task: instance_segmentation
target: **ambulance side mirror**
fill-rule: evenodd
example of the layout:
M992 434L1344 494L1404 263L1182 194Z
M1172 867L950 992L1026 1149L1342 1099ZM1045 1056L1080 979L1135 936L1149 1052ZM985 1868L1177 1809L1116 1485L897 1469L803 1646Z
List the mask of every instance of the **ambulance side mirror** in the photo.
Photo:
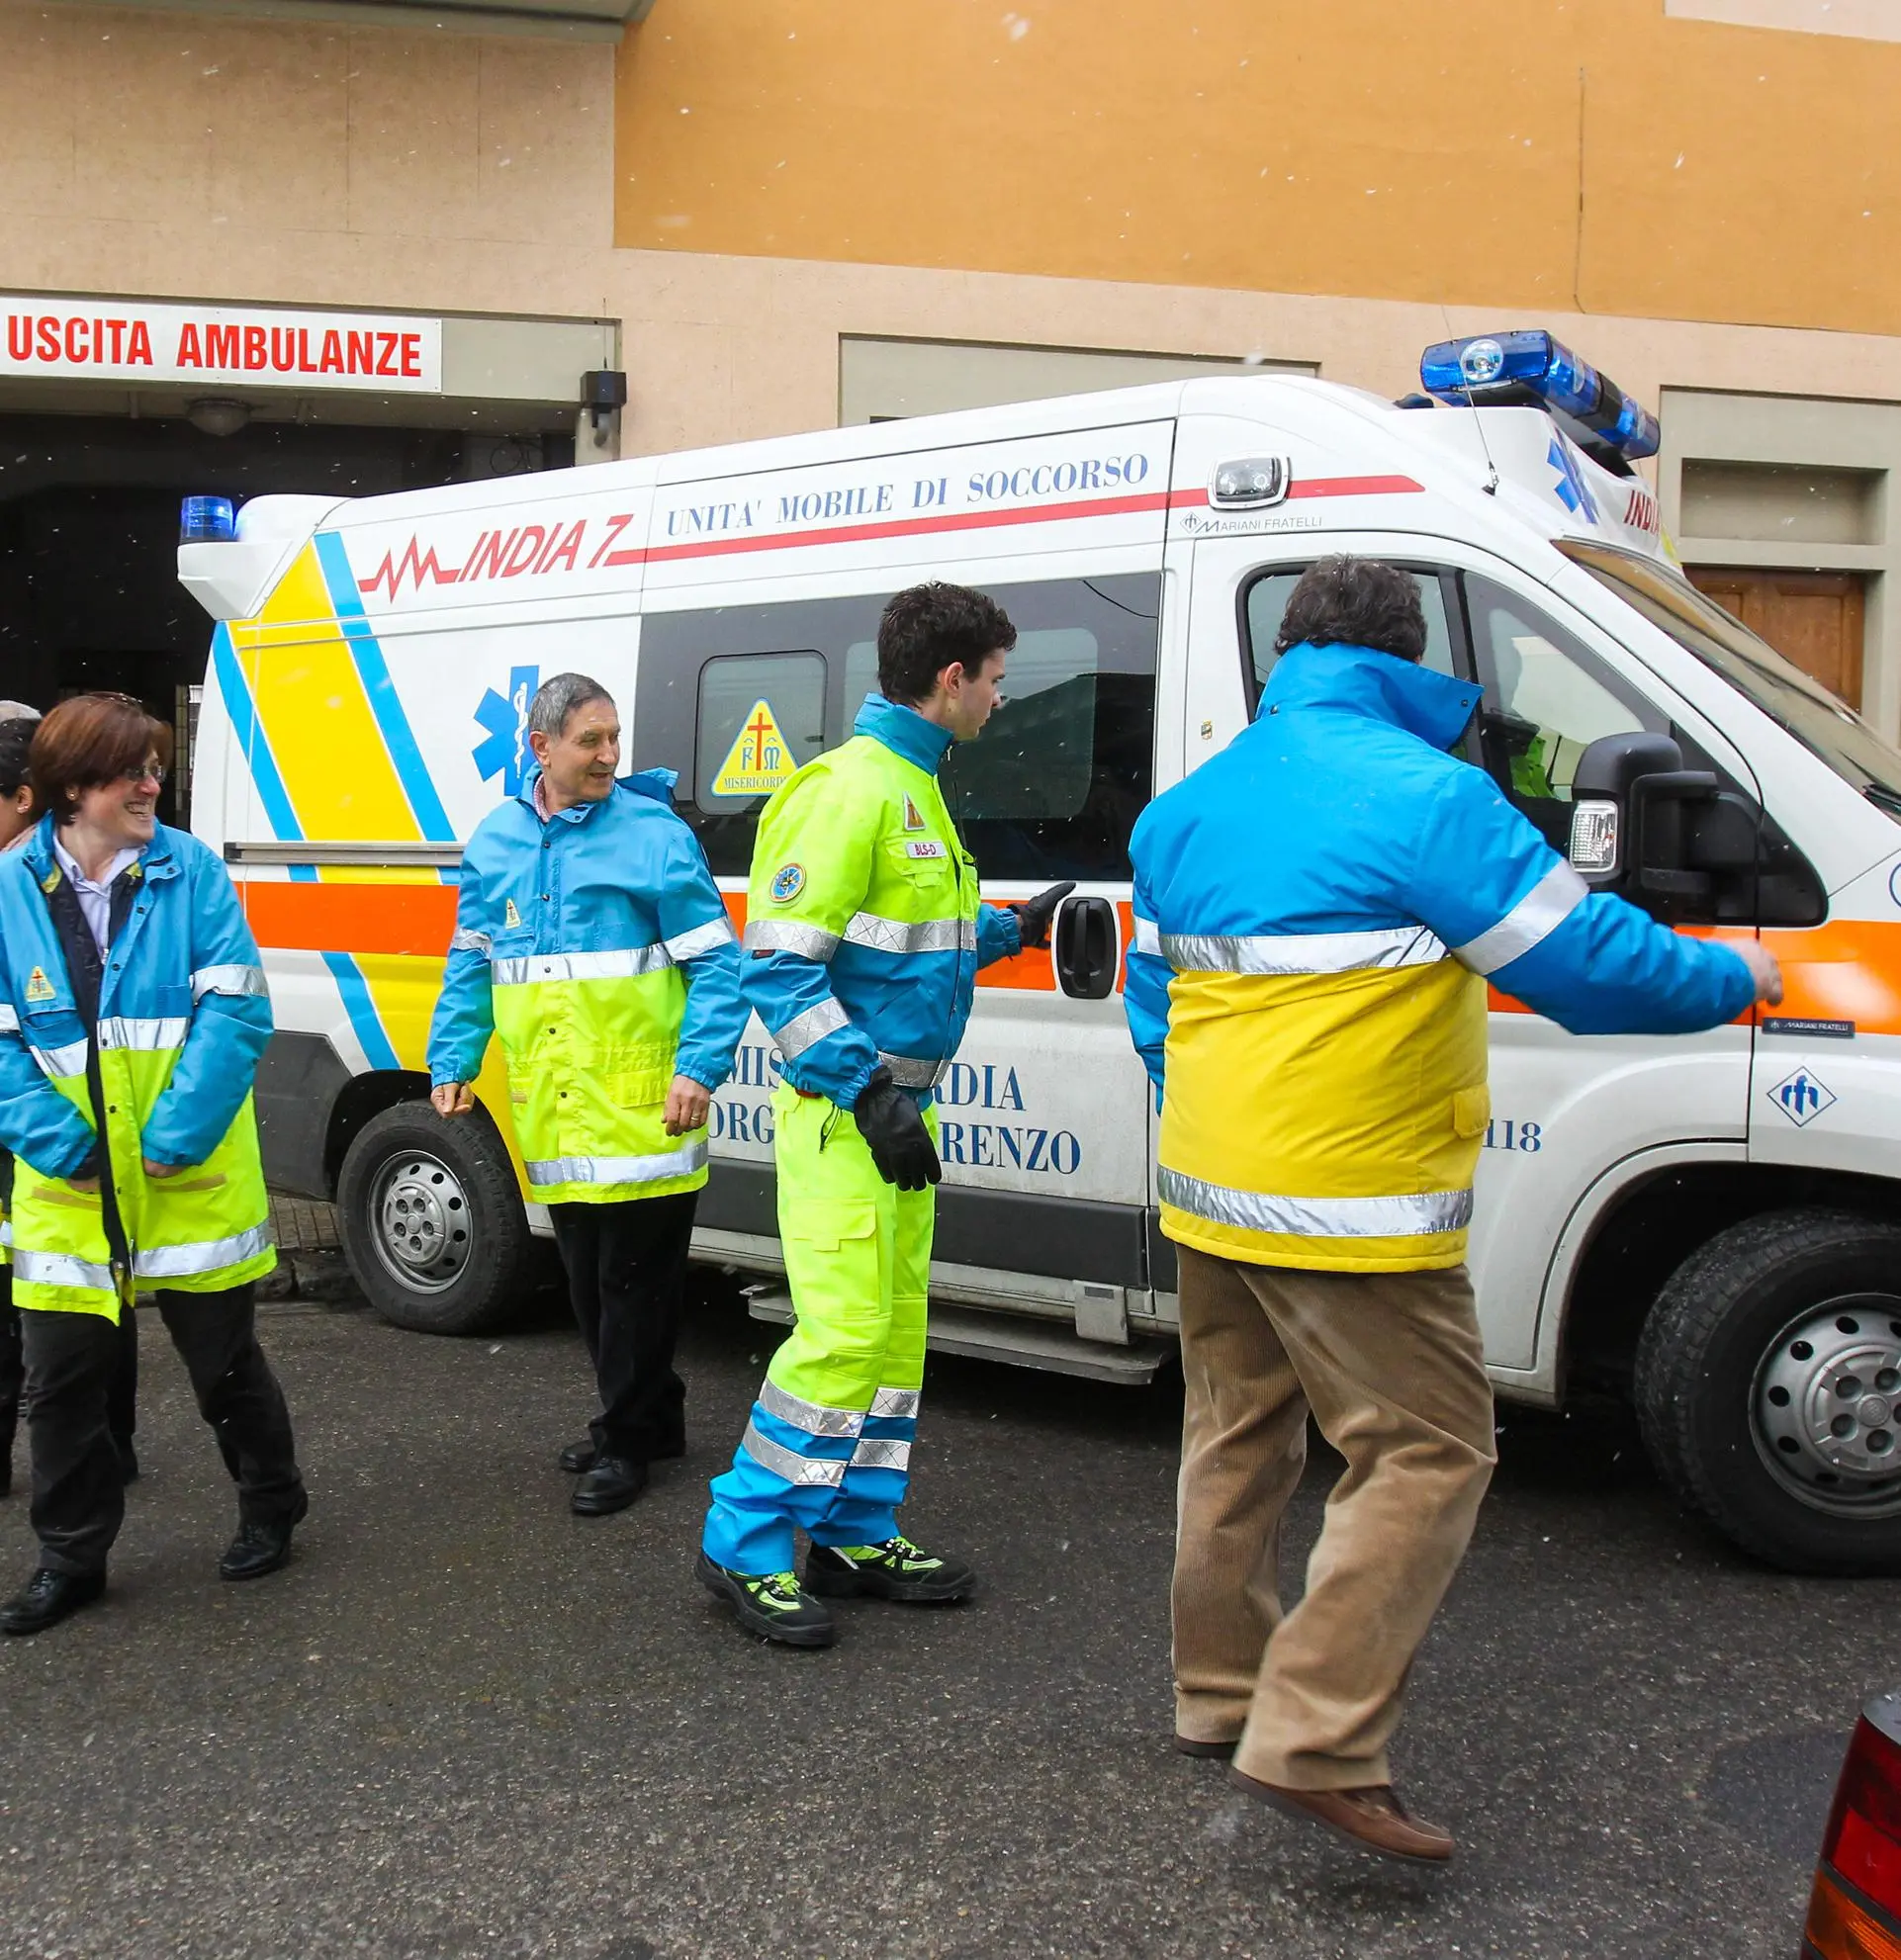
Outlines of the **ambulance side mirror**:
M1669 918L1687 909L1706 910L1716 902L1719 876L1754 872L1758 857L1761 814L1749 800L1724 787L1714 772L1684 769L1680 749L1673 739L1645 731L1601 737L1586 748L1574 775L1570 862L1592 888L1615 890Z
M1063 900L1054 923L1052 941L1055 974L1062 992L1078 999L1104 999L1114 992L1121 958L1120 934L1116 912L1108 900L1094 896L1072 897Z

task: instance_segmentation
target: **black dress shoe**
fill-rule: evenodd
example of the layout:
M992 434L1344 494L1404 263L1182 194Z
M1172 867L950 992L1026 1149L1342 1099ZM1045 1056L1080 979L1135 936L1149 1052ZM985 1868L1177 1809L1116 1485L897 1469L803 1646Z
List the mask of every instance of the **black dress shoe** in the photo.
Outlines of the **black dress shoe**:
M0 1498L8 1495L12 1489L13 1473L10 1452L0 1455Z
M604 1515L626 1508L641 1495L648 1483L648 1470L646 1464L622 1458L600 1457L575 1488L570 1506L575 1513L586 1516Z
M289 1559L293 1530L308 1514L308 1496L300 1492L293 1512L272 1522L244 1522L218 1564L221 1577L239 1582L264 1576L282 1567Z
M80 1608L98 1599L105 1589L105 1571L74 1575L41 1567L35 1571L26 1586L0 1609L0 1632L15 1636L33 1635L46 1630Z
M591 1437L569 1445L560 1452L558 1460L560 1470L570 1474L584 1474L593 1469L597 1455L596 1448Z

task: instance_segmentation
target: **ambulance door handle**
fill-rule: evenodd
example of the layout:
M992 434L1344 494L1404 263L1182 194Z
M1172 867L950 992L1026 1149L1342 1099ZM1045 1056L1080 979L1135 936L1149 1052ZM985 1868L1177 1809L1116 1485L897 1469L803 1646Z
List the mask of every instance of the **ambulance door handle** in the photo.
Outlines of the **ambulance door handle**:
M1119 937L1116 915L1110 902L1100 897L1072 897L1063 902L1056 921L1053 940L1055 973L1064 994L1081 999L1105 999L1114 991L1119 961Z

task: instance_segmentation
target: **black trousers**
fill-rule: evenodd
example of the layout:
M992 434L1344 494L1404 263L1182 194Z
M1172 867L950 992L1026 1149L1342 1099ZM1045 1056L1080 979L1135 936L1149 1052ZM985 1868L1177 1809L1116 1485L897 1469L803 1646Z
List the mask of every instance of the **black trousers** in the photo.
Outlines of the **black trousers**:
M108 1415L124 1338L113 1321L91 1313L23 1309L22 1319L33 1472L31 1522L40 1542L42 1566L76 1575L102 1570L125 1515L123 1476ZM228 1471L237 1485L241 1521L270 1523L291 1515L303 1493L287 1405L254 1334L254 1288L248 1284L217 1293L157 1292L157 1306L191 1380L200 1412L211 1425Z
M561 1203L549 1207L577 1320L593 1363L602 1412L588 1425L598 1454L645 1463L681 1454L684 1447L684 1387L673 1366L697 1192L602 1203Z
M16 1434L17 1415L26 1383L20 1311L12 1304L11 1268L0 1264L0 1470L8 1464ZM119 1356L108 1394L108 1427L123 1462L129 1467L133 1460L133 1440L136 1425L137 1356L137 1326L136 1313L121 1315Z

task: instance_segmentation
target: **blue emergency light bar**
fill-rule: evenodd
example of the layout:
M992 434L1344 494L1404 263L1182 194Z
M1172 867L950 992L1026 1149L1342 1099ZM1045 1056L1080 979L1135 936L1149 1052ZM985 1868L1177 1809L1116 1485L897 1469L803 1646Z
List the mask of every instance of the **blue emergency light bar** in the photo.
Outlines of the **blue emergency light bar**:
M182 499L179 543L231 542L235 536L235 514L232 499L220 495L192 495Z
M1543 330L1519 330L1437 343L1425 350L1420 363L1421 384L1429 395L1456 405L1539 404L1572 424L1584 448L1600 448L1626 463L1657 454L1662 439L1656 416Z

